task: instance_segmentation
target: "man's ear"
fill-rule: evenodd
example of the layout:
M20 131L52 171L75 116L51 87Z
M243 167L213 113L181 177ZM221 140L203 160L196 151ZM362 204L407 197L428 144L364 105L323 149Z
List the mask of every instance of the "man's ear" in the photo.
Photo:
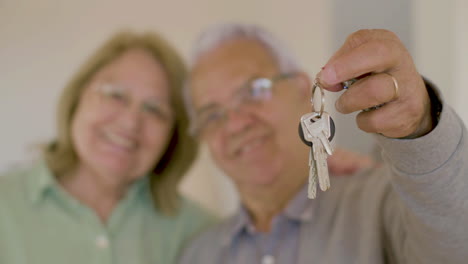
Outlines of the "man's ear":
M300 95L308 98L311 97L311 93L312 83L310 77L304 72L298 72L296 76L296 80L299 88Z

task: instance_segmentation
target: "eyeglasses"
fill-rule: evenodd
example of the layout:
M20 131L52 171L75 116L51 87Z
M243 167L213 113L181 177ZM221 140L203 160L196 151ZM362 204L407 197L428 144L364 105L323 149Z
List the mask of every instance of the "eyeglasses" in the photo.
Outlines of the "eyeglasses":
M95 88L98 93L100 106L103 110L114 113L121 112L132 105L132 101L134 101L128 88L122 85L110 82L99 82ZM155 120L168 119L172 116L171 109L170 105L156 98L152 98L141 102L139 107L144 116L151 120Z
M235 92L231 101L225 108L218 105L203 107L199 110L191 124L190 129L190 133L194 136L203 136L211 134L220 129L224 125L228 118L228 113L231 109L236 111L238 108L254 105L268 101L273 97L273 90L275 83L288 78L294 77L296 73L289 73L285 74L280 74L270 78L254 78L250 80Z

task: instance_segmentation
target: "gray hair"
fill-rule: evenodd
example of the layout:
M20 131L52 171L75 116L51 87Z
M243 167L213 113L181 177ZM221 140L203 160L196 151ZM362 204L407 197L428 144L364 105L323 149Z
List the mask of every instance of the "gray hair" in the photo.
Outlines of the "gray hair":
M265 29L257 25L231 23L214 25L201 33L193 45L189 62L189 69L191 72L201 56L217 48L226 42L241 38L245 38L257 41L265 47L272 55L278 64L279 68L282 73L287 73L299 71L301 68L296 59L287 47L271 33ZM184 89L184 99L187 112L192 124L195 117L195 113L191 98L189 83L187 79Z

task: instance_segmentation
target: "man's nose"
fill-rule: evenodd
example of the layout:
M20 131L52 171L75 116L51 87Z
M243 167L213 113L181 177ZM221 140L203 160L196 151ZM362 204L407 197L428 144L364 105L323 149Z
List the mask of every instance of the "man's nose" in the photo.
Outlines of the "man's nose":
M251 126L252 125L254 121L254 117L252 112L242 107L238 107L230 109L226 112L225 128L229 133L236 133L240 131L242 131L247 127Z

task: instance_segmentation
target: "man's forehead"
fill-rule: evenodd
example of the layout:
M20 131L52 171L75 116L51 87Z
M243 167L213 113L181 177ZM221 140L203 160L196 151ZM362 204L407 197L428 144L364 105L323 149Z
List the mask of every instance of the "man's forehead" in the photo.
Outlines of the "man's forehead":
M204 98L209 97L214 92L210 89L217 89L216 93L228 93L231 87L238 87L254 76L262 76L274 74L278 69L277 62L266 47L257 41L250 39L243 38L228 41L224 43L212 50L201 55L199 59L192 69L190 80L192 93L196 102L202 93ZM222 88L224 91L218 91Z
M276 66L276 60L267 47L256 40L247 38L238 38L236 39L228 40L222 43L213 49L202 54L195 66L195 71L200 70L204 68L217 67L224 64L228 64L233 62L249 64L264 64L263 66L269 65L272 66Z

